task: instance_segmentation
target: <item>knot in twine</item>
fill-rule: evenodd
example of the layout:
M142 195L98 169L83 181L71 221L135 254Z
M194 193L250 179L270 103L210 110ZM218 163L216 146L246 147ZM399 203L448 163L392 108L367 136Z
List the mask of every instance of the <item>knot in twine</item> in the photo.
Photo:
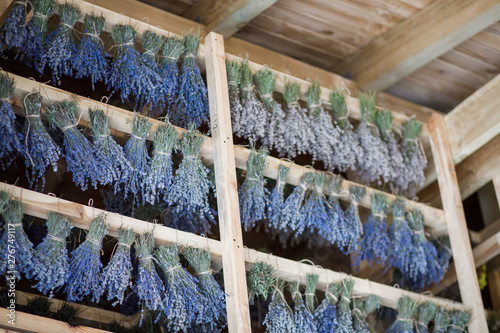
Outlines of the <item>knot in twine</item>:
M246 91L253 91L253 87L254 89L253 85L249 85L245 87L241 90Z
M182 265L178 264L177 265L172 267L165 271L170 273L173 272L175 270L182 268Z
M315 191L321 194L323 193L323 188L317 185L315 185L314 188Z
M39 12L35 12L33 16L36 17L38 17L42 19L42 20L46 20L47 19L47 15L44 15Z
M398 216L394 217L393 215L393 220L397 220L404 221L406 220L406 218L402 216Z
M233 86L237 86L239 84L235 81L228 81L228 84Z
M73 124L66 126L62 128L62 130L63 132L69 129L70 128L75 127L78 125L76 124Z
M183 57L187 58L195 58L196 56L192 53L189 53Z
M318 104L312 104L308 107L313 108L317 108L322 107L322 104L320 103Z
M61 238L55 236L51 234L47 234L47 237L50 239L63 243L65 243L65 240Z
M70 29L70 30L74 29L74 27L66 23L61 22L60 25L64 26Z

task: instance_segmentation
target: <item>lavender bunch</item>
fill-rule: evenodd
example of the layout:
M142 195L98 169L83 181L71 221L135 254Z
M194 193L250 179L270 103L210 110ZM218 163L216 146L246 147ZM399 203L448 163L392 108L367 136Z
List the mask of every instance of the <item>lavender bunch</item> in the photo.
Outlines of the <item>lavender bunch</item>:
M322 235L326 240L332 244L338 243L339 244L343 241L341 232L345 226L345 215L338 198L343 194L342 188L342 184L344 180L340 175L332 175L327 182L327 186L329 194L326 213L327 213L325 224L320 228L318 230L318 234ZM343 245L348 246L348 241Z
M366 301L358 300L354 300L353 316L354 322L354 331L357 333L371 333L370 332L366 319L368 315L380 307L380 301L378 297L374 295L370 295Z
M52 12L54 4L54 0L35 0L33 3L33 16L26 26L27 31L27 35L22 45L19 49L20 59L24 61L29 66L34 68L42 74L45 66L44 56L45 50L45 44L47 33L47 24L49 17Z
M418 302L412 299L408 296L402 296L398 301L398 315L395 322L390 326L386 333L396 333L413 332L413 318L417 311L419 306Z
M265 186L266 182L262 174L267 165L266 160L268 153L266 149L261 149L258 151L252 148L247 164L247 175L245 180L241 186L238 193L240 208L241 222L246 232L254 226L256 222L265 218L266 198L266 191Z
M197 277L199 281L199 286L203 296L202 298L205 302L204 306L203 321L199 331L210 332L226 327L227 318L226 311L226 295L212 275L212 270L210 269L211 261L211 256L210 252L205 250L189 247L184 252L184 256L197 273Z
M239 135L248 139L251 147L255 146L257 140L262 140L266 134L268 120L268 116L266 108L262 102L257 97L255 88L253 84L253 77L249 65L248 59L241 64L241 73L240 82L242 111L240 117Z
M105 185L113 182L116 178L115 170L112 169L112 164L108 157L97 151L96 151L91 143L83 134L78 131L76 115L77 105L76 101L63 100L63 101L51 104L46 110L49 121L53 126L58 128L64 133L64 141L65 155L68 166L68 170L73 173L73 180L82 190L86 190L89 182L96 189L98 184Z
M354 281L350 280L343 280L341 289L340 300L337 311L337 322L338 324L336 332L341 333L354 333L353 324L353 320L351 311L350 306L351 300L351 296L354 285Z
M162 246L155 251L155 256L161 269L162 269L166 277L166 288L164 301L163 301L167 327L171 332L185 332L191 327L203 323L203 314L205 310L204 306L206 303L198 286L198 280L187 271L179 262L179 245L173 245L169 246Z
M99 298L101 294L102 274L103 267L100 256L102 245L102 241L108 230L108 226L105 222L106 217L102 212L91 221L87 236L84 242L79 245L76 249L72 251L71 256L67 283L65 291L68 295L67 300L70 302L81 301L84 297L92 295L92 302L99 302Z
M375 105L375 95L360 94L359 99L361 114L361 123L357 129L357 133L360 144L363 150L363 158L358 160L362 178L369 182L380 181L380 177L386 182L391 181L391 169L389 152L387 146L381 138L375 123L375 116L377 111Z
M427 302L422 304L421 304L418 309L418 318L416 324L416 332L421 333L426 333L430 332L428 327L430 322L432 321L436 314L437 310L437 305L431 302Z
M311 173L311 178L310 185L312 189L308 198L300 209L300 219L309 230L326 230L328 227L327 223L328 215L325 203L325 197L323 193L323 190L327 177L325 173Z
M58 145L56 145L51 137L48 133L41 119L41 114L42 96L37 92L33 92L26 95L23 100L23 108L26 120L23 132L25 137L26 151L25 161L27 177L32 189L38 182L41 182L41 189L43 190L45 183L45 172L50 165L56 173L58 166L58 161L62 154L62 152ZM31 168L31 172L27 171Z
M390 185L400 191L404 189L404 184L398 183L398 180L404 172L405 168L403 161L403 156L398 143L392 130L393 122L393 117L391 112L386 110L379 110L375 116L375 121L379 130L380 135L387 147L390 159L391 171L390 176L388 180L392 182Z
M125 183L131 176L133 171L132 166L126 157L121 146L117 144L113 137L110 135L109 124L109 117L100 109L89 109L90 121L93 133L93 144L98 156L104 156L103 163L109 163L107 168L113 170L115 174L114 184L115 194L119 189L121 183Z
M317 308L314 313L314 317L318 333L333 333L337 331L337 309L336 305L338 301L341 291L341 285L337 283L329 285L323 301Z
M197 63L197 56L200 39L199 34L189 33L183 38L184 50L184 58L181 68L178 89L178 95L176 100L177 108L176 112L171 115L173 123L179 126L186 128L190 123L194 123L198 127L203 123L209 123L209 114L208 93L206 85L201 76L201 73Z
M436 313L434 320L434 326L433 333L443 333L447 332L447 329L451 322L452 317L451 319L450 313L446 310L442 308L439 308Z
M269 291L274 281L273 275L274 273L274 268L266 263L261 261L256 261L258 262L253 263L250 269L247 274L247 285L249 292L249 300L250 304L254 304L254 299L259 296L267 299Z
M283 292L285 283L286 282L280 279L276 279L271 303L269 305L268 312L266 315L263 323L266 327L266 332L273 333L297 333L295 328L294 321L293 313L286 301Z
M267 214L267 218L269 222L273 229L278 230L282 228L286 229L285 226L281 225L281 217L282 211L284 207L285 201L284 194L286 179L289 173L290 168L280 164L278 168L278 178L275 186L272 191L268 195L266 201Z
M174 178L173 173L173 164L171 154L173 150L176 146L179 139L178 131L169 123L168 122L160 125L154 135L154 144L155 152L153 157L150 161L147 173L143 181L143 196L145 201L153 205L160 202L160 198L164 198L169 192L172 186Z
M405 170L403 178L398 180L404 190L412 197L416 191L416 188L422 185L425 179L424 171L427 166L427 160L418 138L423 129L421 125L415 118L411 118L403 124L403 141L401 146Z
M452 254L450 240L448 236L444 236L437 239L438 246L437 247L437 255L439 262L439 267L441 267L441 272L442 270L443 274L447 271Z
M5 222L3 235L0 239L0 252L2 259L0 262L0 274L5 275L6 279L11 278L21 279L21 272L30 280L35 274L37 265L36 259L34 255L33 244L28 238L22 226L23 210L23 204L17 200L11 200L7 194L0 195L2 201L0 205L6 207L2 210L1 215Z
M315 310L316 290L319 279L319 275L315 274L307 274L306 277L305 301L306 306L310 313L314 314Z
M402 272L408 272L411 264L412 250L413 250L412 243L413 233L407 222L405 217L406 201L403 197L398 197L395 201L392 207L393 217L392 222L388 229L388 236L390 241L389 246L389 264L394 267L398 268Z
M135 234L133 230L121 228L118 231L118 241L116 251L103 272L103 276L101 288L101 295L107 290L107 300L110 301L116 298L116 301L111 305L123 304L124 299L124 295L127 289L132 286L132 276L131 247L135 240ZM95 297L98 299L101 297Z
M339 247L343 253L348 254L353 250L357 250L360 239L363 233L363 226L360 220L359 213L359 203L364 196L366 191L366 188L360 186L352 185L350 187L351 204L344 213L344 223L339 228L340 236L338 239L338 243Z
M60 20L59 26L52 32L47 37L45 53L43 59L52 70L52 84L62 85L60 78L62 75L73 76L73 61L77 53L77 47L73 37L73 28L78 20L81 13L80 9L76 6L70 3L57 4Z
M447 333L457 333L466 332L466 327L470 319L470 315L466 312L456 310L451 312L451 322L448 327Z
M344 171L350 168L354 169L359 161L363 159L363 150L360 145L359 139L353 130L353 127L349 121L348 118L349 111L346 102L346 96L339 90L332 90L330 97L330 102L335 118L336 129L339 135L337 143L334 150L333 162L335 167L342 171Z
M298 282L293 282L289 284L289 290L292 296L294 302L294 306L293 319L295 326L295 332L303 332L318 333L317 329L313 314L309 310L303 300L300 291L300 286ZM314 282L312 278L306 281L309 283Z
M286 83L283 97L287 105L286 115L284 125L283 125L286 130L283 134L283 140L286 144L281 155L285 155L289 158L294 158L298 155L310 152L310 144L314 139L312 130L308 118L304 109L299 105L300 87L299 83Z
M12 107L11 100L15 84L14 79L12 79L6 74L0 72L0 159L9 159L9 161L1 162L3 169L7 167L17 154L22 155L24 152L24 147L22 143L23 135L16 130L15 125L15 121L16 117Z
M69 222L68 219L54 212L49 212L46 223L47 227L47 235L44 239L35 249L34 255L36 263L35 272L35 278L38 282L32 287L36 288L45 295L49 294L49 298L54 297L54 291L64 285L67 280L69 272L69 261L68 252L66 244L66 240L70 233L72 227Z
M163 38L163 52L162 59L159 70L162 81L162 85L164 93L169 99L171 102L178 92L179 74L178 61L181 55L184 51L183 41L179 39L171 37Z
M163 81L160 75L157 61L158 53L163 44L163 38L150 30L144 31L143 38L142 51L140 64L141 66L140 75L137 77L138 83L141 87L141 93L136 95L136 108L149 107L150 113L156 113L157 109L165 107L166 97L163 87Z
M73 60L73 67L75 71L75 78L79 79L85 77L90 78L92 82L92 90L96 82L104 81L109 70L109 64L107 58L109 55L104 48L104 44L99 36L105 27L105 19L102 15L98 16L94 14L87 14L84 21L83 34L82 38L75 56Z
M358 266L361 260L367 260L371 266L377 258L377 262L383 265L387 263L389 256L389 251L390 241L386 229L386 214L389 207L388 197L382 193L374 193L371 197L371 213L366 224L364 225L363 234L361 241L361 251L356 258Z
M293 230L296 236L302 234L305 228L305 224L304 221L301 221L301 217L300 210L303 202L306 196L308 187L314 180L314 173L306 173L302 178L300 185L296 187L290 195L286 198L281 214L281 225L280 230L284 231L289 230Z
M243 137L245 133L241 132L244 130L245 122L243 118L244 110L241 102L240 93L239 83L241 80L241 68L240 64L236 61L232 61L226 60L226 68L228 83L229 102L230 102L231 119L232 129L233 133L241 137Z
M125 155L132 167L132 172L130 177L126 181L124 185L125 193L127 195L132 195L134 206L137 206L141 200L144 204L144 198L140 198L143 190L142 185L145 178L148 172L148 162L150 158L146 144L146 139L148 136L152 125L148 120L148 118L140 116L136 113L134 117L131 136L124 147L124 151Z
M27 0L18 0L14 2L14 6L5 19L4 24L0 32L0 46L2 46L2 43L9 47L7 49L16 48L21 48L27 37L27 17L28 7L31 3Z

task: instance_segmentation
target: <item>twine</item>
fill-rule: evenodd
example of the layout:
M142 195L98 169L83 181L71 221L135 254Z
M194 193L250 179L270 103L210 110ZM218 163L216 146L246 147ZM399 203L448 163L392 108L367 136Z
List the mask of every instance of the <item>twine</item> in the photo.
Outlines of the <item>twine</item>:
M292 107L298 107L299 103L297 102L292 102L287 104L289 105L287 106Z
M310 296L315 296L315 293L306 293L303 295Z
M272 98L273 96L273 94L271 93L267 93L269 94L264 94L260 96L263 98Z
M342 297L346 302L350 303L352 301L344 295L341 295L341 299Z
M328 291L324 294L327 296L330 296L334 301L334 303L337 303L338 299L338 297Z
M33 15L33 17L39 17L44 20L48 19L47 18L47 15L44 15L39 12L35 12Z
M76 124L72 124L67 126L66 126L62 128L62 130L63 132L70 128L75 127L78 125Z
M197 158L196 157L196 155L187 155L189 156L184 156L184 158L193 159Z
M197 275L210 274L214 271L211 269L208 270L203 272L197 273Z
M253 85L249 85L249 86L243 88L242 90L245 91L253 91L253 87L254 89Z
M358 208L359 204L355 199L355 196L353 195L351 195L351 204L355 206L355 215L359 223L361 232L361 236L363 233L363 225L360 219L359 214Z
M162 56L163 58L170 59L177 61L179 59L171 56Z
M27 7L28 3L27 5L27 0L15 0L14 3L16 4L20 4L26 7Z
M189 53L183 57L187 58L189 57L196 58L196 54L195 56L193 53Z
M65 243L65 240L61 238L55 236L51 234L47 234L47 237L56 241L58 241L62 243Z
M173 272L174 270L182 268L182 265L179 264L175 266L170 268L164 272Z
M317 185L315 185L314 188L314 190L321 194L323 193L323 188Z
M155 151L157 155L158 154L166 156L170 156L172 154L170 153L159 151Z
M26 115L27 118L34 118L39 117L37 118L41 117L40 114L34 114L30 115Z
M140 137L132 133L131 136L135 137L137 139L141 140L145 140L145 138Z
M340 193L334 192L330 192L330 196L338 197L347 196L349 193L350 192L346 190L342 190Z
M120 242L116 244L118 245L116 246L121 245L122 245L130 249L132 247L130 245L125 243Z
M322 107L322 106L321 102L320 104L312 104L308 107L312 108L315 108Z
M233 86L237 86L239 84L235 81L228 81L228 84Z
M382 218L380 219L385 219L386 217L386 215L382 213L372 213L372 216Z
M247 177L246 179L255 181L259 181L259 178L257 178Z
M15 227L22 226L22 223L10 223L7 225Z
M90 241L90 242L95 244L99 246L101 245L101 242L99 242L96 240L92 238L88 238L87 240Z
M392 218L394 219L392 220L396 220L405 221L406 219L406 218L402 216L397 216Z
M150 255L151 256L144 257L146 258L142 258L138 259L141 261L142 260L149 260L151 259L157 262L158 264L158 261L154 257Z
M6 97L5 98L1 98L0 100L5 101L11 103L12 101L10 98Z
M60 25L68 27L70 30L74 29L74 27L68 24L64 23L61 22Z
M465 332L467 331L458 326L453 324L449 324L448 327L452 327L457 329L463 332Z

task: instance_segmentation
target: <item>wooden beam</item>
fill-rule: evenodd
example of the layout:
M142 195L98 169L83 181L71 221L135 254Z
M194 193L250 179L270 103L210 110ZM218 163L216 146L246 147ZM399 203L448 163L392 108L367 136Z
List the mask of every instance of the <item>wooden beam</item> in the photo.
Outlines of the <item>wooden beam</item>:
M223 36L212 32L206 38L206 56L207 82L209 98L212 142L217 196L218 220L223 251L223 264L227 309L228 326L229 332L251 332L250 314L248 304L248 294L246 280L242 233L238 200L238 193L235 160L232 135L230 107L226 72Z
M493 305L493 310L497 310L496 311L500 310L500 272L498 271L493 271L488 273L488 284Z
M221 34L224 38L228 38L234 34L254 18L274 4L278 0L200 0L184 12L182 16L192 20L200 20L206 27L207 32L212 31Z
M500 219L499 219L494 222L491 223L485 227L485 228L478 232L476 232L469 230L469 235L472 243L475 244L480 244L493 235L499 232L500 232Z
M344 72L351 72L354 81L363 89L376 90L384 90L404 77L439 57L500 19L500 2L496 0L438 0L432 2L414 14L396 24L385 33L373 39L369 44L354 55L334 68L341 70L345 68Z
M500 170L497 170L497 175L493 178L493 184L495 191L496 198L499 208L500 206L500 175L498 172L500 172Z
M488 331L485 314L477 277L475 270L474 258L472 252L467 230L467 226L454 165L444 117L436 114L430 117L427 122L431 138L431 145L436 166L436 170L438 182L442 198L448 232L453 253L456 270L462 299L465 305L472 310L471 320L469 326L470 333L479 333Z

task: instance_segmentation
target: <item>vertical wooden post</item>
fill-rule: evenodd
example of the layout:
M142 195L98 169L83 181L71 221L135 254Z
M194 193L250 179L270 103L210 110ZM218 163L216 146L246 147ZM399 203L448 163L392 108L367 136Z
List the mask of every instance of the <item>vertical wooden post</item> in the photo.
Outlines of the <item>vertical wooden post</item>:
M436 172L448 229L460 291L463 304L472 311L469 327L469 332L474 333L479 333L488 332L487 324L482 300L477 277L475 265L470 242L459 188L451 151L451 148L444 117L437 114L435 114L428 118L427 123L430 133L432 150L436 167Z
M225 291L227 295L226 301L229 333L240 333L251 332L244 256L238 197L235 161L232 134L228 86L226 73L224 43L221 35L211 32L205 39L205 55L208 91L210 108L211 132L214 150L214 161L218 209L218 217L221 241Z
M500 209L500 167L498 170L498 175L492 179L493 183L493 184L497 201L497 202Z

